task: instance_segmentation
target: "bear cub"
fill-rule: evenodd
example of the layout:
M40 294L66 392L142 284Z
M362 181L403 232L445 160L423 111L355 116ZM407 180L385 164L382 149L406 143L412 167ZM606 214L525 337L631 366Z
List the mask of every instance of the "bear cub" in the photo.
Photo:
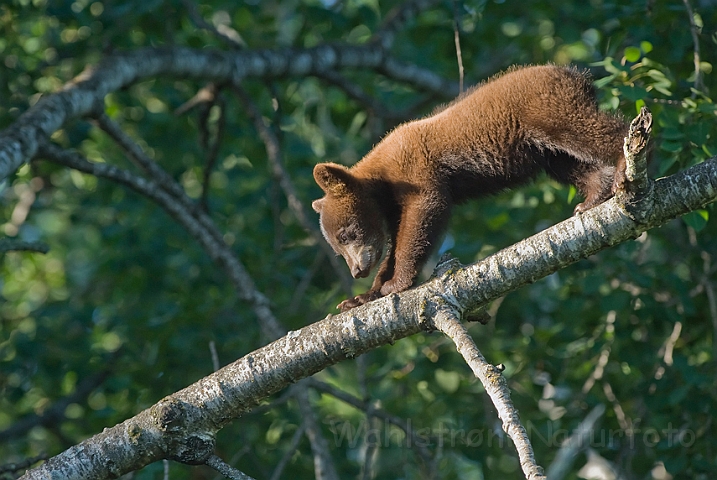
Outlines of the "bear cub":
M389 294L403 291L410 287L446 229L453 205L524 184L543 172L562 183L575 185L585 200L575 207L575 213L580 213L609 199L624 183L625 162L622 147L629 126L622 120L599 111L589 74L571 68L548 65L515 68L478 86L432 116L403 124L393 130L360 161L350 168L331 163L316 164L313 177L326 195L311 204L319 214L322 233L336 253L343 256L354 278L364 278L380 263L374 282L368 292L343 301L337 308L344 311Z

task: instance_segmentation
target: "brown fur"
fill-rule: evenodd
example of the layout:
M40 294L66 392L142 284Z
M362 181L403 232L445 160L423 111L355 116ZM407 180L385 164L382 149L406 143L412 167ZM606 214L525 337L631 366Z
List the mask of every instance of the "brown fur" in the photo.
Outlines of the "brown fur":
M389 246L370 290L338 305L344 311L385 295L402 291L410 287L447 226L452 206L473 198L485 196L526 183L543 171L560 182L575 185L586 199L574 209L580 213L610 198L624 183L624 161L622 146L628 127L625 122L599 111L589 76L574 69L552 66L533 66L512 70L477 87L432 116L401 125L388 135L358 163L351 168L329 163L315 165L314 177L326 195L312 204L319 214L322 231L334 250L345 258L354 278L365 277L380 260L384 247Z

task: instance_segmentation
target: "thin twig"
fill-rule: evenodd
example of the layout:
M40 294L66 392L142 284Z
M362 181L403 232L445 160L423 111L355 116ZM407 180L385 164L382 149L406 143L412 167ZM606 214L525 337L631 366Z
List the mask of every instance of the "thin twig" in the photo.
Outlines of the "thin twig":
M409 119L415 116L415 112L430 102L435 100L432 96L425 98L414 105L402 110L398 111L391 110L386 107L385 103L379 102L368 94L356 84L349 81L342 75L335 71L327 71L319 72L318 77L328 82L344 91L348 97L358 102L361 106L379 117L391 120L397 120L401 121Z
M4 465L0 465L0 475L7 473L14 473L28 468L34 464L40 461L47 460L48 456L46 453L42 453L36 456L28 458L20 462L16 463L9 463Z
M231 480L254 480L253 478L247 475L235 468L231 466L224 462L221 458L216 455L211 455L206 461L206 465L214 469L223 475Z
M328 443L321 433L320 426L316 418L315 413L310 404L308 390L303 382L300 382L295 390L295 394L300 411L306 426L306 435L310 442L314 460L314 472L316 480L340 480L331 457Z
M409 0L396 7L388 13L382 25L372 38L371 41L379 44L383 49L388 49L392 46L395 39L396 32L404 28L406 23L418 15L421 11L438 3L438 0Z
M298 194L281 160L281 149L278 139L275 134L264 122L263 117L255 104L241 87L235 86L235 91L250 115L260 136L263 140L274 177L281 187L287 199L289 207L303 228L308 231L314 240L326 253L341 282L345 294L352 297L352 281L347 272L346 268L335 254L323 237L317 226L309 218L303 203L299 199Z
M287 451L276 466L269 480L279 480L284 470L295 453L298 449L301 440L306 430L306 424L302 423L293 435Z
M216 163L222 141L226 123L225 102L221 95L217 94L214 101L206 106L206 115L202 115L200 124L203 127L199 130L204 132L200 138L203 147L206 151L205 165L203 170L202 193L199 202L200 206L205 212L209 212L208 199L211 174ZM216 124L216 131L213 137L210 132L209 121L211 110L213 106L217 106L219 114Z
M631 428L632 424L631 420L625 413L609 382L603 382L603 390L607 398L611 403L621 429L630 437L632 437L633 433Z
M464 86L464 69L462 57L462 52L460 42L460 30L458 4L458 0L453 0L454 14L454 40L457 58L459 75L459 92L463 94Z
M693 58L695 73L694 87L697 91L704 92L704 86L702 80L702 74L700 62L700 57L699 28L695 23L693 10L689 0L683 0L689 19L690 28L693 41L694 54ZM693 91L692 97L696 96Z
M602 349L596 365L591 374L585 382L582 388L582 393L586 394L591 390L596 381L603 379L604 369L608 362L611 351L611 347L614 340L614 324L617 316L616 311L612 310L607 314L605 331L609 335L609 339Z
M227 273L235 288L239 297L249 302L260 321L260 325L267 336L273 339L282 336L285 330L280 324L269 307L269 300L255 288L254 282L243 265L234 255L223 240L221 233L208 215L196 208L186 207L193 204L185 194L171 195L168 190L174 192L181 189L177 183L173 186L146 179L119 168L107 164L90 162L76 152L63 150L50 142L41 142L37 156L95 176L107 178L119 183L154 201L183 226L191 236L195 238L211 258ZM162 177L168 177L167 173L162 171Z
M604 404L597 404L588 414L575 430L573 434L564 441L554 459L547 470L547 477L551 480L561 480L566 476L576 457L588 444L595 424L605 412L605 408Z
M214 340L209 341L209 346L212 362L214 372L215 371L219 370L220 366L218 355L216 348L216 344Z
M23 435L35 426L41 425L49 428L65 419L65 412L68 406L72 404L84 401L95 389L101 385L110 373L110 370L105 370L80 380L72 394L58 400L47 408L44 409L41 414L36 414L25 416L4 430L0 431L0 443L16 438Z
M42 253L44 254L49 252L49 246L42 242L29 242L8 238L2 238L0 241L0 255L12 251L26 251Z
M316 273L317 273L323 262L326 253L323 249L317 251L313 261L309 268L294 289L291 300L289 303L288 312L295 312L299 311L300 303L305 300L304 296Z
M405 434L411 436L411 446L428 467L433 462L433 454L425 447L426 439L418 436L414 428L406 421L379 408L373 408L372 415L403 430ZM326 383L312 377L306 380L307 384L316 389L324 392L364 412L369 409L369 404L365 401L338 389Z
M362 447L363 462L359 478L362 480L369 480L375 477L375 467L378 450L380 443L377 439L373 438L369 435L365 435ZM368 432L377 431L379 427L378 425L379 419L373 415L373 411L376 406L374 402L369 404L369 408L366 412L366 419L368 426Z
M502 423L503 430L509 435L517 449L522 469L527 480L546 480L543 470L536 462L534 452L525 428L521 423L517 411L511 401L509 387L499 368L488 363L478 349L472 338L453 309L447 306L438 309L433 319L433 325L454 341L458 351L463 357L475 375L481 382L496 408Z
M175 109L174 114L178 116L182 115L197 106L200 105L213 102L216 96L217 91L215 83L210 83L200 89L199 89L193 97L180 106Z
M703 274L701 283L704 287L705 295L706 293L713 329L713 340L712 344L713 348L713 355L717 355L717 334L717 300L713 283L710 279L711 273L713 270L711 259L711 255L704 250L701 255L703 260Z
M204 19L200 14L196 5L190 0L183 0L183 4L187 10L192 21L197 27L208 31L227 43L231 46L238 49L242 49L247 47L246 43L237 31L227 26L223 25L217 27L206 21Z

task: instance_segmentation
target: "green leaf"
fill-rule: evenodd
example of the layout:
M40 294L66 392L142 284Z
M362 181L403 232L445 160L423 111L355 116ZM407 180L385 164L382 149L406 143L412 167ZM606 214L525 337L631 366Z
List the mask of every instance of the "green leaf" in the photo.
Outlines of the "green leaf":
M684 147L682 143L681 142L673 141L663 141L660 147L662 150L673 153L681 152L682 151Z
M638 61L640 59L641 55L641 51L639 48L635 47L626 47L624 53L624 58L629 62L634 63Z
M697 232L701 231L706 225L708 221L709 217L709 213L707 210L701 209L689 213L682 217L684 221L687 225L691 227Z
M613 74L608 76L607 76L594 81L594 85L596 89L601 89L612 82L617 76L617 74Z
M570 185L569 190L567 202L570 203L572 202L575 197L577 193L577 188L572 185Z
M435 378L436 382L442 389L448 393L454 393L458 388L460 384L460 376L457 372L449 371L444 370L439 368L435 372Z
M652 51L653 47L652 43L651 43L647 41L644 41L640 42L640 48L644 54L646 54Z

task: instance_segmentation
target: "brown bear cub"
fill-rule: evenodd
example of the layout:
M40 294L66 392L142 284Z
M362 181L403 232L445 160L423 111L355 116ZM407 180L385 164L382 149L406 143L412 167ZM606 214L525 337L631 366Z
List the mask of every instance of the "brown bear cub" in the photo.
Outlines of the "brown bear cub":
M325 193L324 197L313 202L313 209L320 214L321 231L332 248L344 257L354 278L366 277L382 258L384 247L389 247L369 292L341 302L338 308L344 311L383 296L408 289L446 230L452 206L523 184L544 171L559 182L575 185L585 199L574 211L580 213L607 200L623 186L625 162L622 147L629 126L623 121L599 111L594 90L588 75L575 69L548 65L515 68L480 85L434 115L398 126L351 169L332 163L317 164L314 169L315 180Z

